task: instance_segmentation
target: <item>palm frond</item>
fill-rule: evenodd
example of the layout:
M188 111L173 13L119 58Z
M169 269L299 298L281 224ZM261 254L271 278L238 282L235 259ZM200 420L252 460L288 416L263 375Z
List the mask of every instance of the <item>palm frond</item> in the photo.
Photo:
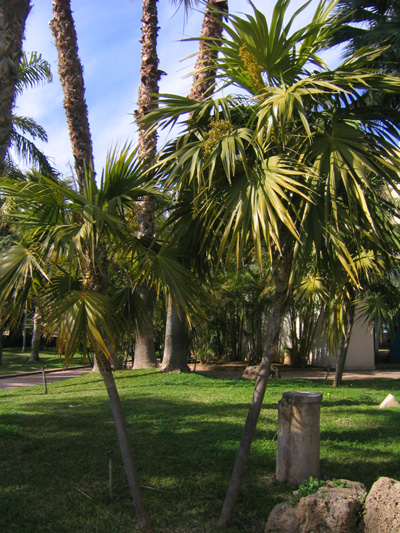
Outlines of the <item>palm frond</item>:
M30 54L23 52L19 65L18 76L18 80L16 86L17 91L21 92L28 87L34 88L41 83L50 82L52 81L52 77L50 64L42 58L42 55L32 51Z

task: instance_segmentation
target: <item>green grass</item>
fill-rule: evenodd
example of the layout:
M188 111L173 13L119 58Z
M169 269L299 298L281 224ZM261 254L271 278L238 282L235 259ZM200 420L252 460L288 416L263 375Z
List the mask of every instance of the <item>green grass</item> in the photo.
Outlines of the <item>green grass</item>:
M40 352L40 362L29 362L30 351L23 353L19 350L15 348L8 348L3 350L2 364L0 366L0 376L19 373L31 372L41 370L42 366L45 365L46 369L65 368L64 362L64 358L59 356L56 351L49 349ZM82 365L82 359L78 354L72 361L71 366Z
M0 525L2 531L24 533L48 532L121 533L138 531L119 452L106 393L100 376L90 374L79 378L49 385L49 395L44 395L41 387L23 388L0 392ZM229 480L254 384L246 380L228 380L195 375L164 374L156 371L117 372L117 382L128 424L146 504L156 533L210 533L218 531L216 525ZM278 484L274 480L277 430L277 402L286 390L316 390L324 393L321 411L321 474L325 476L363 481L368 487L381 475L400 479L400 410L379 410L378 405L389 392L399 396L400 383L395 380L346 381L341 389L335 390L324 382L301 380L282 380L269 382L262 412L234 519L227 532L262 532L271 508L292 493L287 486ZM108 502L107 453L114 450L114 502Z

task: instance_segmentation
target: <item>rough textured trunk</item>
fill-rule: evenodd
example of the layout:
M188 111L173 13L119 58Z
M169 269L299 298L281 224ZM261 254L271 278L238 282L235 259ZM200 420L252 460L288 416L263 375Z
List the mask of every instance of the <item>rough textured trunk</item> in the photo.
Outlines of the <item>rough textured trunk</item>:
M339 357L336 366L334 380L334 387L339 387L342 383L342 379L349 346L354 322L355 313L355 309L353 305L349 305L346 314L347 318L347 322L344 335L342 335L339 351Z
M16 95L15 88L18 77L18 71L22 50L22 43L24 32L26 19L31 7L30 0L0 0L0 30L1 34L0 45L0 176L3 172L4 168L4 159L9 143L12 124L12 111Z
M86 106L82 66L78 54L77 38L69 0L53 0L53 20L49 23L54 37L58 55L58 69L64 96L64 107L67 119L72 150L79 189L82 190L84 181L85 166L93 168L92 144L89 126L87 104Z
M153 96L159 93L158 82L161 74L158 68L157 43L158 25L157 0L142 0L142 31L141 66L140 71L141 79L139 87L138 108L135 115L138 120L138 156L146 163L151 164L155 157L157 145L157 136L155 131L149 132L147 127L140 123L140 119L150 111L157 107L157 102ZM154 340L152 298L148 287L143 287L141 297L148 306L149 313L144 326L136 335L134 368L148 368L156 365ZM138 236L148 239L154 238L154 199L147 195L138 205L138 221L139 227Z
M223 16L228 12L228 4L227 0L210 0L207 5L203 19L198 55L195 67L192 88L188 98L201 101L212 94L214 90L216 77L216 69L217 51L211 48L221 40L223 28L221 24ZM187 372L186 353L185 348L188 344L187 337L187 329L185 326L185 318L182 310L180 319L174 307L169 307L166 324L166 334L165 349L161 369L167 371L180 370L178 371Z
M111 366L106 357L99 355L99 368L105 384L108 395L116 429L117 436L125 471L134 505L139 526L141 530L151 532L152 530L145 508L138 477L133 457L132 449L129 440L128 433L118 391L116 385L112 372Z
M213 93L216 79L216 63L218 52L213 47L221 40L223 28L221 24L223 17L228 11L228 0L209 0L207 4L203 20L200 40L198 57L195 66L195 70L192 87L189 97L194 100L202 101Z
M40 350L41 328L41 315L39 310L36 306L33 321L33 329L31 345L31 352L30 356L28 360L30 362L37 362L40 360L39 355Z
M186 327L184 311L180 307L179 312L169 297L168 305L166 330L165 339L165 346L161 370L172 372L191 372L187 363L188 348Z
M0 327L0 366L2 365L3 349L3 328Z
M230 482L221 513L218 524L221 527L226 526L231 519L239 494L242 481L250 451L252 441L260 413L268 379L271 364L278 353L280 335L284 313L287 307L288 295L288 278L287 265L283 259L274 276L275 286L274 304L272 310L267 332L267 337L263 352L263 355L252 401L249 409Z

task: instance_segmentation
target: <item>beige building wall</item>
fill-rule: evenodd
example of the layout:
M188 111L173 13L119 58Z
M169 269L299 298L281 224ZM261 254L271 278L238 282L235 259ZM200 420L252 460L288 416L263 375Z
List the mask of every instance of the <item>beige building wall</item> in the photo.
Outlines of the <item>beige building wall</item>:
M345 366L345 370L370 370L375 368L374 337L373 330L373 326L369 326L361 319L356 317L351 337ZM311 356L310 364L319 367L327 368L329 365L332 369L337 365L334 356L328 352L327 347L326 336L317 334Z
M364 320L356 319L353 328L345 366L345 370L370 370L375 368L374 337L374 331L373 326L368 326Z

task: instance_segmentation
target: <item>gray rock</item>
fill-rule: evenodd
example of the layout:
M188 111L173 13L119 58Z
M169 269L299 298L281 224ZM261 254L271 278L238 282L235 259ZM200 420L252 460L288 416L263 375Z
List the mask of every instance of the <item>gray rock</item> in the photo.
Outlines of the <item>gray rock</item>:
M261 366L250 366L246 367L242 375L242 378L249 379L257 379L260 367Z
M303 498L294 506L289 502L275 506L269 516L265 529L265 533L353 533L357 530L361 517L362 500L365 496L365 486L361 483L343 480L346 487L337 487L333 482L329 481L315 493Z
M246 367L242 375L242 378L249 379L257 379L259 373L260 367L260 365L256 366L250 366ZM281 379L281 374L278 366L272 364L269 373L269 377L275 379Z
M365 526L365 533L399 533L400 529L400 482L386 477L380 477L373 485L366 499L365 506L364 522Z

